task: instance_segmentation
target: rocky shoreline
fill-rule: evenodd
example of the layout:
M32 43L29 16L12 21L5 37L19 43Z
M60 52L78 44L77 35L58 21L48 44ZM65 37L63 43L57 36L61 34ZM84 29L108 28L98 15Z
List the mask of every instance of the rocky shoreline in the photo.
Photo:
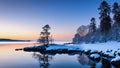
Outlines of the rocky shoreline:
M95 50L89 50L91 49L85 50L78 47L69 45L61 44L51 44L47 47L43 46L36 46L28 47L17 49L16 50L16 51L21 50L28 52L38 52L51 55L62 54L67 54L72 55L84 53L85 54L91 59L95 61L99 61L103 58L107 58L105 59L107 60L116 67L119 67L120 65L119 66L120 62L120 53L118 48L118 51L107 50L106 52Z

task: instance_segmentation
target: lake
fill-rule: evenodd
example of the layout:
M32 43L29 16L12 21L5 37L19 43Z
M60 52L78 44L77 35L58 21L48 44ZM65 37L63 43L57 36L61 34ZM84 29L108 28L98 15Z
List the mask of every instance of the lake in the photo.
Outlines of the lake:
M32 46L35 44L33 43L14 43L16 42L12 43L7 43L3 42L5 43L0 43L0 68L104 68L106 67L106 64L101 63L101 60L100 62L92 61L92 60L88 58L88 56L82 53L71 55L73 54L58 54L54 55L42 54L38 52L25 52L21 50L22 51L15 51L16 48L23 48L28 46ZM111 65L107 65L109 67L111 67Z

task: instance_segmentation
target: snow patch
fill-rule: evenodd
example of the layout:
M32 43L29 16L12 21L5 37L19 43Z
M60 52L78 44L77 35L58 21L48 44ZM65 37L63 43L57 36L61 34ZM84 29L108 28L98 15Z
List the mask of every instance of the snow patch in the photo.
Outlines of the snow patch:
M94 58L95 59L100 58L100 55L98 54L92 54L91 53L90 58Z

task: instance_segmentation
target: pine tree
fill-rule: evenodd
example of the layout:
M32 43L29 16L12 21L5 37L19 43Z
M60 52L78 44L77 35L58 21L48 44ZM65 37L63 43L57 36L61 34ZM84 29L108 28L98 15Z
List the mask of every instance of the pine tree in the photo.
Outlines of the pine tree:
M110 24L111 20L110 16L105 17L103 20L101 20L100 24L101 32L105 33L109 31L111 27L111 22Z
M95 32L96 31L96 27L95 18L91 18L91 24L90 22L89 32Z
M114 14L113 18L114 22L114 24L118 24L116 25L120 24L120 8L117 2L116 1L113 5L112 13Z
M40 38L38 40L39 43L42 44L46 46L48 46L49 42L51 41L50 36L50 32L47 31L50 30L50 26L48 24L46 25L42 28L43 30L40 34Z
M115 40L118 40L119 32L120 20L120 7L116 1L113 5L112 12L113 14L114 26L113 26L115 33L114 32Z
M100 14L99 12L100 16L100 24L101 32L104 33L108 32L110 30L111 26L111 21L110 14L111 10L109 4L105 1L103 1L98 9L99 11L100 9Z

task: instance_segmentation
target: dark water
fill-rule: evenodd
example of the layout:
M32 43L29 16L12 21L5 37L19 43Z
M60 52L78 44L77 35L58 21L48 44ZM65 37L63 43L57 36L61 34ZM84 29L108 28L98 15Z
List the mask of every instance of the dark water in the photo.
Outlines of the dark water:
M16 48L22 48L28 46L33 46L33 43L0 43L0 68L107 68L112 66L108 64L107 63L107 67L104 66L106 66L106 62L105 64L100 61L101 62L97 62L92 60L88 58L88 56L82 53L77 54L73 55L65 54L58 54L54 55L42 54L38 52L29 52L19 51L15 51Z

